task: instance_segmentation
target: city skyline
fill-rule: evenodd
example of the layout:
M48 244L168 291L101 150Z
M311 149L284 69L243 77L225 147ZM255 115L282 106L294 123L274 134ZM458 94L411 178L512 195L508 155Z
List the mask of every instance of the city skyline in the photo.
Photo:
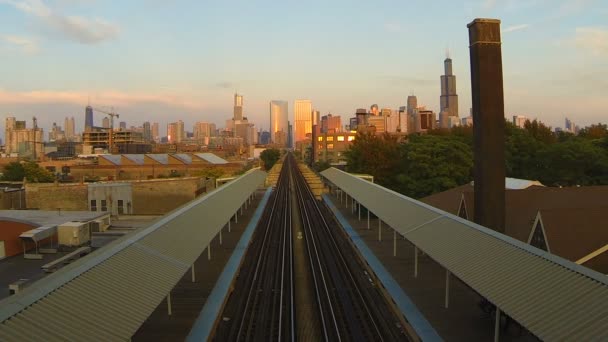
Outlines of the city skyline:
M608 69L603 61L608 53L608 30L601 20L608 11L608 5L595 1L474 1L465 6L452 3L364 4L348 8L312 3L306 6L295 4L275 4L269 8L242 3L244 14L232 13L233 4L157 4L145 6L135 1L121 10L110 4L54 1L47 2L2 0L0 16L6 27L0 33L0 53L5 61L0 68L5 76L0 82L0 114L5 117L14 116L22 120L37 116L41 127L48 131L53 122L62 123L65 117L75 117L77 132L83 127L83 111L89 97L93 106L113 106L130 125L140 125L145 121L160 122L162 126L180 117L188 128L199 120L222 124L234 111L231 101L235 91L247 95L245 115L260 128L266 129L268 102L274 98L291 102L299 98L311 99L322 115L332 113L346 117L353 116L356 108L366 108L372 103L395 109L405 104L408 95L416 94L419 104L440 113L438 98L441 92L437 79L443 72L444 48L449 47L455 75L460 77L458 88L460 117L466 116L470 107L470 79L466 25L474 16L499 17L502 21L504 52L505 116L520 115L538 119L554 127L562 127L564 117L570 117L582 126L601 121L608 101L603 94ZM300 14L271 23L264 22L263 10ZM318 13L319 21L323 30L311 26L308 14ZM417 20L403 20L393 13L418 13ZM375 24L364 27L352 24L365 18L375 20ZM431 18L435 24L420 31L418 22ZM142 11L135 22L126 13ZM222 19L237 14L240 20L228 21ZM101 117L95 114L95 125L100 125ZM147 40L148 34L156 35L154 41ZM237 53L239 48L253 53ZM304 47L311 53L300 54ZM161 19L169 16L168 25ZM202 42L192 45L189 40Z

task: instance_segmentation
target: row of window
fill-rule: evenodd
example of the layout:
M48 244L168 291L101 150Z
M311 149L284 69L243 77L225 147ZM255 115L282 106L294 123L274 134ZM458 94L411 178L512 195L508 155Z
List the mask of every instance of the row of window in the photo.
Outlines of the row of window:
M124 201L122 200L118 200L117 202L118 210L118 214L124 214ZM102 212L108 211L107 202L107 200L100 200L100 208ZM90 208L92 208L89 210L96 212L98 207L97 204L97 200L91 200L90 204L91 204Z
M342 142L346 140L345 139L350 142L351 140L352 142L355 138L355 136L347 136L349 137L342 136L338 136L336 137L338 142ZM334 141L334 136L327 136L326 139L326 141ZM323 136L319 136L318 139L319 142L323 141Z

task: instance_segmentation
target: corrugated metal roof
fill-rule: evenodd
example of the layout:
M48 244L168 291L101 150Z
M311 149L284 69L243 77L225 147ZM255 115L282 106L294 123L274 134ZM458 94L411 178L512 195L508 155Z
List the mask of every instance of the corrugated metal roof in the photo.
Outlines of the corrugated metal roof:
M184 164L188 164L188 165L192 163L192 158L190 155L182 153L178 153L180 154L172 154L172 156L178 159L184 163Z
M138 165L143 165L144 163L144 154L123 154L122 156L128 159Z
M249 172L229 184L183 206L150 226L113 242L106 247L67 266L27 288L22 292L0 302L0 341L18 341L41 340L49 341L82 340L128 340L167 295L208 244L247 198L265 179L266 173L256 169Z
M152 159L161 164L166 165L168 164L168 154L146 154L146 156Z
M544 340L606 340L608 336L608 277L494 231L465 220L367 181L359 179L339 170L333 168L322 172L323 176L381 218L428 255L537 336Z
M107 160L111 163L117 165L121 165L121 155L101 155L98 157Z
M229 162L224 159L217 156L211 153L196 153L195 155L200 158L212 164L226 164Z

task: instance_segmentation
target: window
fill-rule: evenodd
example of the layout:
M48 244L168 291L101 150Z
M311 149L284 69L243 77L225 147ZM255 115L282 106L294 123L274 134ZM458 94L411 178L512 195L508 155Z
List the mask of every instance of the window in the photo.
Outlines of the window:
M95 200L91 200L90 210L93 211L97 211L97 201Z
M319 148L318 146L319 150L323 149L323 145L321 144L319 144Z
M124 214L124 201L122 200L118 200L117 203L118 209L118 213L119 215Z
M321 136L319 136L318 139L319 142L323 141L323 137Z
M345 141L345 137L343 136L338 136L337 139L337 141L342 142L340 141Z
M334 147L334 145L332 144L327 144L327 149L333 149Z
M348 136L348 141L351 142L349 141L354 141L355 140L355 136Z
M333 141L334 139L334 137L332 136L328 136L326 140L329 141Z
M543 233L541 225L539 221L536 226L531 240L530 243L532 246L536 247L545 251L548 251L548 248L545 239L544 233Z
M107 211L107 201L105 200L101 200L101 211Z

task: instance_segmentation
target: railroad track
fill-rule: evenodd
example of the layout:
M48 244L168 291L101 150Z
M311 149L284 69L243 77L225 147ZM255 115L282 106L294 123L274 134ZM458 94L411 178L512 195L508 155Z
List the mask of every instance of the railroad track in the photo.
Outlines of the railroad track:
M405 330L394 315L370 275L362 264L327 207L315 199L301 172L293 172L294 180L307 243L309 262L317 296L317 304L322 325L322 334L326 341L394 341L407 340ZM291 167L297 169L294 158L289 156Z
M282 168L276 188L269 201L270 205L266 207L241 268L232 293L219 320L214 340L223 341L295 341L295 314L293 268L293 253L291 224L292 217L289 202L289 185L290 177L288 168Z
M320 336L326 341L401 341L408 340L400 321L395 315L344 234L329 209L315 198L298 168L294 157L290 154L285 158L276 188L271 197L254 235L229 298L217 323L215 341L294 341L298 339L294 294L302 284L294 284L294 263L290 188L294 190L306 247L305 257L307 261L319 324L315 325L320 329L310 336Z

